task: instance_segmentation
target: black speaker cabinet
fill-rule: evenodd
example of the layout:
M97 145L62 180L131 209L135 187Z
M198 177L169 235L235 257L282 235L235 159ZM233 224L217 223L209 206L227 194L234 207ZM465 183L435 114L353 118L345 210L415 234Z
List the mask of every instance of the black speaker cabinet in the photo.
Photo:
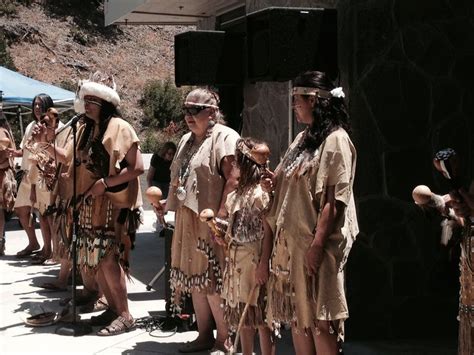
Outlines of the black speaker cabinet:
M270 7L247 16L247 29L248 77L250 81L281 81L290 80L300 73L307 70L315 70L324 71L334 79L338 75L337 56L337 14L335 9L321 9L291 8Z
M222 31L190 31L175 36L175 81L177 86L186 85L237 85L243 81L243 69L244 37L242 34L228 33Z

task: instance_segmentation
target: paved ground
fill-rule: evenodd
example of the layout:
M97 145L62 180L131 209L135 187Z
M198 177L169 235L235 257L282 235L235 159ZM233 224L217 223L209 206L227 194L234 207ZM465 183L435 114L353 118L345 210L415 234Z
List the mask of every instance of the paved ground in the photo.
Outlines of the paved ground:
M48 292L36 286L42 283L54 280L59 270L59 265L38 266L31 265L30 259L17 259L14 255L26 245L26 237L17 220L13 219L7 223L7 233L6 256L0 258L0 354L121 354L125 355L168 354L178 354L177 349L181 343L192 340L197 336L197 332L191 331L175 333L155 331L150 333L143 329L136 329L131 332L111 337L98 337L94 333L78 337L61 336L55 333L58 324L39 328L25 326L24 321L28 316L47 311L61 311L59 304L60 299L71 295L71 289L67 292ZM153 227L154 217L152 211L146 210L143 224L137 236L136 247L132 254L132 281L127 284L128 290L129 305L132 315L137 318L164 314L165 305L164 298L165 277L161 277L153 286L152 291L147 291L146 287L163 265L164 255L164 238L159 238ZM445 355L456 354L456 345L454 341L434 340L412 340L408 341L346 342L343 352L347 355ZM277 343L277 354L289 355L294 354L290 335L288 331L283 331L282 338ZM81 315L83 319L90 318L94 313ZM141 176L143 192L145 187L145 177ZM146 168L149 163L149 156L145 155ZM150 209L149 204L145 201L144 209ZM39 240L41 240L39 227L36 231Z
M193 331L177 333L155 331L150 334L144 329L136 329L131 332L111 337L98 337L94 333L78 337L62 336L54 333L59 324L38 328L25 326L24 321L27 317L44 311L60 311L59 300L70 295L72 291L64 292L47 292L36 286L56 278L60 265L36 266L31 264L29 259L18 259L13 255L26 245L26 236L15 218L7 223L7 233L6 256L0 258L0 354L40 354L45 353L110 354L176 354L180 343L193 340L198 333ZM129 303L132 315L137 318L164 313L165 306L164 297L164 276L154 284L154 289L147 291L146 286L163 265L164 251L164 238L160 238L152 229L153 216L151 211L145 211L145 224L141 227L133 253L132 268L132 281L128 283ZM279 347L279 354L291 354L291 342L286 334L284 345L282 341ZM97 312L81 315L82 319L89 318ZM36 234L41 241L39 228Z

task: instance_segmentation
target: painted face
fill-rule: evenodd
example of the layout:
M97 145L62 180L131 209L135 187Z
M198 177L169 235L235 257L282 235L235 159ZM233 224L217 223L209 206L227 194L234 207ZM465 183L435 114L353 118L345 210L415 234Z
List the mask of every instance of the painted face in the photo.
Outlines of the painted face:
M36 119L38 121L43 113L43 106L42 102L40 98L36 98L34 102L34 110L33 112Z
M98 120L100 115L100 111L102 106L102 101L99 97L92 96L86 95L88 96L84 96L84 103L86 116L94 120Z
M304 124L312 124L314 119L313 115L313 111L315 104L316 100L314 96L304 95L293 95L293 109L295 113L297 121Z
M206 133L209 126L209 121L212 119L213 109L209 107L201 106L197 103L192 103L188 101L183 108L184 117L189 129L197 136L202 136Z

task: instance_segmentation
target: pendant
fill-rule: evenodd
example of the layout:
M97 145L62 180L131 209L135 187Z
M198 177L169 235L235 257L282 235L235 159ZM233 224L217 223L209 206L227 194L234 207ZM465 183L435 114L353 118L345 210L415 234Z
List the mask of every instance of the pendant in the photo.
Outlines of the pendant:
M183 201L186 199L186 195L187 195L185 188L183 186L179 186L176 191L176 195L178 199L178 200Z

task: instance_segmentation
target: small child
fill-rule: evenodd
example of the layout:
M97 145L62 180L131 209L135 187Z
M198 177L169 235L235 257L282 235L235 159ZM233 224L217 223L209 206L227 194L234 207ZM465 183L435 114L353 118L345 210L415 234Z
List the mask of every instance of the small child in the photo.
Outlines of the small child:
M232 331L236 331L246 304L250 303L240 333L243 354L248 355L253 353L255 329L259 330L261 353L265 355L274 353L274 346L271 339L271 332L265 323L265 300L266 292L265 285L269 276L269 260L273 243L271 230L266 228L263 217L270 200L269 195L261 189L259 182L262 174L266 169L269 150L267 145L250 138L242 138L237 141L235 157L235 172L239 174L239 181L236 189L227 196L226 207L229 214L229 220L225 240L228 250L225 267L222 297L225 305L225 319Z

